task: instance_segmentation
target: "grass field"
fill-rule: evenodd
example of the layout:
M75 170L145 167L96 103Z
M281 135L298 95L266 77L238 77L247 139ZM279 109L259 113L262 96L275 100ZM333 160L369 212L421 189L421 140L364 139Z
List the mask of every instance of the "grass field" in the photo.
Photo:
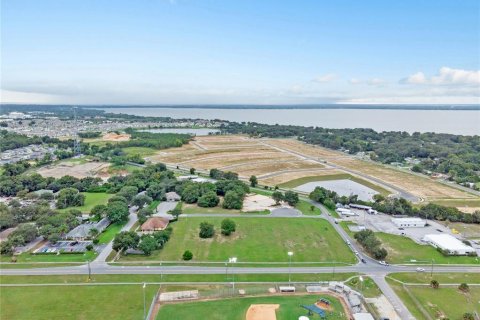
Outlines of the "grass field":
M93 251L89 251L83 254L62 254L58 255L52 254L41 254L37 255L26 252L21 254L17 256L17 264L12 264L9 266L21 268L21 263L28 263L51 262L85 262L89 260L93 260L97 254ZM11 256L0 255L0 262L11 262Z
M476 273L433 273L433 277L431 277L430 273L420 273L395 273L389 274L389 278L390 277L405 283L418 283L429 284L432 279L438 280L440 284L451 283L459 283L480 284L480 274Z
M270 210L258 211L244 212L240 210L232 209L225 209L219 205L219 206L214 207L210 208L202 208L195 204L183 204L182 208L182 212L185 214L206 214L204 213L213 214L270 214Z
M95 193L83 192L81 193L85 195L85 201L83 206L77 207L70 207L63 209L58 210L61 211L67 211L73 209L82 211L84 213L89 213L93 207L97 206L95 205L105 204L107 203L109 198L113 196L113 194L101 193Z
M335 175L314 176L304 177L286 182L278 186L285 188L293 188L297 187L306 183L320 181L337 180L348 179L363 185L380 193L380 194L387 195L391 193L389 191L375 184L360 178L353 176L349 174L333 174Z
M299 210L305 215L319 215L321 214L321 210L313 205L313 211L312 209L312 205L308 202L304 200L300 200L295 207L295 208Z
M111 165L107 170L109 174L116 174L124 172L132 173L133 172L141 169L140 167L128 164L124 164L126 165Z
M356 277L347 282L347 285L354 289L355 290L362 293L366 298L374 298L379 296L383 293L381 291L375 283L370 277L362 276L363 281L360 280L359 277Z
M428 286L404 286L391 280L388 280L389 283L411 312L417 319L428 319L424 314L425 313L433 319L447 318L452 319L462 319L464 312L480 312L480 288L478 287L470 287L470 293L466 294L459 291L456 286L442 286L440 282L440 289L433 289Z
M152 148L144 147L127 147L122 149L122 151L127 155L133 155L137 154L143 157L148 156L150 156L155 154L159 151Z
M92 281L88 281L88 275L84 275L26 276L0 276L0 283L5 284L34 284L57 283L69 283L71 284L93 282L91 283L109 283L113 282L134 283L141 283L145 282L149 283L168 282L225 282L225 274L193 274L189 275L185 274L111 274L107 275L101 274L92 274ZM335 273L333 276L331 273L309 274L299 274L291 273L291 281L299 281L303 282L310 281L329 281L333 280L340 281L344 281L351 277L356 276L356 273ZM288 274L235 274L235 281L240 282L284 282L288 281Z
M343 307L337 299L328 295L291 295L289 296L278 296L258 297L240 298L219 300L215 301L187 302L181 304L168 304L161 306L156 319L182 319L186 320L193 319L205 319L214 320L219 319L240 320L244 320L248 309L251 304L279 304L280 308L276 312L277 320L285 320L298 319L298 317L307 314L306 310L299 305L304 304L314 304L318 299L323 298L330 300L335 311L327 317L330 319L348 319L344 314Z
M122 228L125 224L126 223L114 223L109 226L98 236L99 242L99 244L106 244L110 242L114 238L117 233L119 233Z
M387 249L388 253L386 260L390 263L409 263L411 259L428 264L433 259L435 264L480 264L480 258L463 256L445 256L432 247L427 245L421 245L406 237L377 232L376 235L382 243L383 246Z
M119 285L67 286L16 287L2 287L0 298L0 319L20 319L39 320L62 319L126 319L142 319L143 313L143 295L142 284L136 285ZM158 285L147 285L146 292L147 308L158 289Z
M353 254L328 222L320 219L251 218L231 218L236 222L237 228L236 232L228 237L220 235L220 224L223 218L212 218L188 217L171 224L174 230L172 237L163 250L155 251L150 257L140 256L124 256L121 260L152 260L179 261L184 251L189 249L193 254L193 261L215 261L219 262L226 261L229 257L236 256L239 262L288 262L287 251L294 251L293 262L336 262L351 263L356 262ZM213 239L200 239L198 235L199 225L203 220L214 224L216 233Z

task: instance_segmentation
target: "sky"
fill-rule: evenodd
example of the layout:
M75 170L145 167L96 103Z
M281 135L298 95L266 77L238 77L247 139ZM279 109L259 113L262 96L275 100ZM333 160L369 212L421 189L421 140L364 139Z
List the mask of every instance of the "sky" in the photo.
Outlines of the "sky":
M480 0L466 0L339 1L271 0L110 0L1 0L1 103L89 104L309 104L342 103L433 104L480 104Z

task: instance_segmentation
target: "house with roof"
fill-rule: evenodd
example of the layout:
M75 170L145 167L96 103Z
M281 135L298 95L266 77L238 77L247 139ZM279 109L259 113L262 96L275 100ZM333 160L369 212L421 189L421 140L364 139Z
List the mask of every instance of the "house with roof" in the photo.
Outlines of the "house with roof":
M182 197L175 192L169 192L165 194L165 195L167 202L173 202L180 201Z
M152 233L156 231L160 231L166 229L169 223L169 219L168 219L164 217L151 217L145 221L141 226L140 230L144 233Z
M66 234L64 238L70 240L82 241L91 238L91 230L96 229L100 233L104 231L111 223L108 218L104 218L97 222L87 222L79 225Z

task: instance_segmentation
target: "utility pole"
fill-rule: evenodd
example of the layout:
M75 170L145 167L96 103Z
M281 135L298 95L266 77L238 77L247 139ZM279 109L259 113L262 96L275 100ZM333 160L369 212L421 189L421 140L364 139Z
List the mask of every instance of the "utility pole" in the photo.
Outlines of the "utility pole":
M290 284L291 281L291 264L292 260L293 252L290 251L287 253L289 257L289 275L288 280Z
M79 139L78 132L77 110L77 107L73 107L74 121L74 145L73 150L74 156L79 156L81 152Z
M90 283L91 279L91 271L90 260L87 261L88 269L88 280Z

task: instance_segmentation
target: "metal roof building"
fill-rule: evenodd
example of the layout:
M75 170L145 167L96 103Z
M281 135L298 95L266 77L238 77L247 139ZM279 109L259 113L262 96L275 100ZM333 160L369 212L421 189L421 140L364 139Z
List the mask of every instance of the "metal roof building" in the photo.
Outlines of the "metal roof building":
M424 236L423 240L431 245L444 251L452 255L467 255L476 252L475 249L463 243L463 242L452 236L447 234L429 234Z

